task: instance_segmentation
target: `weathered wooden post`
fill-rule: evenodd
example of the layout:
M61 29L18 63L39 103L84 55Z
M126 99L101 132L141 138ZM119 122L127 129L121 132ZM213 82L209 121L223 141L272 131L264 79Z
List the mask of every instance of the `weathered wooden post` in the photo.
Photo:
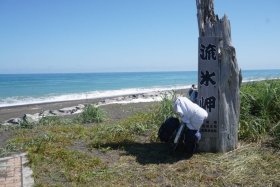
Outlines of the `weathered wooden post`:
M205 123L203 124L201 129L202 137L199 147L200 151L215 152L224 152L235 149L237 147L238 139L238 127L240 111L240 99L239 95L241 80L241 72L238 66L236 58L235 49L231 43L231 32L230 23L226 15L221 20L214 12L214 0L196 0L197 8L197 13L199 33L198 50L198 84L199 92L198 99L199 105L208 111L209 116Z

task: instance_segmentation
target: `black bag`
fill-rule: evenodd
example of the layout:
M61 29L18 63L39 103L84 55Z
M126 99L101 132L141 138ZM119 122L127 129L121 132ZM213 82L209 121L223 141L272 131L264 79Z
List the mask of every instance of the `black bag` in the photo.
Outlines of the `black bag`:
M177 130L180 126L180 122L178 118L173 117L169 117L169 118L165 120L165 121L160 127L158 132L158 136L160 140L160 141L165 142L173 142L174 139L176 135L177 131Z

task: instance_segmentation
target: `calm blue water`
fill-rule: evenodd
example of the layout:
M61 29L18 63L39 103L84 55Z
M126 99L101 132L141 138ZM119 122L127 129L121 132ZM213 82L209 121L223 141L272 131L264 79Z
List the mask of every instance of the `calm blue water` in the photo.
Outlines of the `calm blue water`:
M164 89L188 88L192 84L197 82L197 71L187 71L185 72L160 72L114 73L101 73L67 74L0 74L0 107L23 104L57 101L80 99L103 97L143 92ZM280 70L251 70L242 72L243 77L243 81L247 81L269 79L280 78Z

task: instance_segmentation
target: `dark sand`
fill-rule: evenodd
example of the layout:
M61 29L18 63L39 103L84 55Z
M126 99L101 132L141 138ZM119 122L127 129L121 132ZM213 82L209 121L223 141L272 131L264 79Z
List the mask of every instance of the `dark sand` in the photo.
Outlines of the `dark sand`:
M20 118L24 116L24 114L33 114L42 112L48 110L56 110L68 107L71 107L76 106L80 104L96 104L101 101L106 101L106 99L113 99L118 97L112 97L110 98L89 99L81 100L67 101L48 103L35 104L25 105L16 106L4 107L0 107L0 123L12 118ZM128 104L110 104L111 106L105 105L100 107L106 109L106 112L112 114L112 118L114 116L122 116L122 113L129 113L129 111L133 111L133 109L134 108L144 108L142 107L146 105L149 103L132 103ZM184 90L176 90L176 93L183 95L186 95L187 91L188 90L182 89ZM132 109L126 109L127 107ZM132 95L127 95L128 97ZM142 95L140 94L135 94L138 95ZM124 107L126 108L121 108Z

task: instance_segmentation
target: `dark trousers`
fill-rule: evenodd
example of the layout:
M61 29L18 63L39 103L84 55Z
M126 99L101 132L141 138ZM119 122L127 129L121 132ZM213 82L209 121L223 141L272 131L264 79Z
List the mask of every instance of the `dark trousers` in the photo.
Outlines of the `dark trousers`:
M186 128L185 128L183 139L184 146L187 153L192 155L196 150L197 148L198 139L197 138L195 135L197 132L197 130L193 130Z

